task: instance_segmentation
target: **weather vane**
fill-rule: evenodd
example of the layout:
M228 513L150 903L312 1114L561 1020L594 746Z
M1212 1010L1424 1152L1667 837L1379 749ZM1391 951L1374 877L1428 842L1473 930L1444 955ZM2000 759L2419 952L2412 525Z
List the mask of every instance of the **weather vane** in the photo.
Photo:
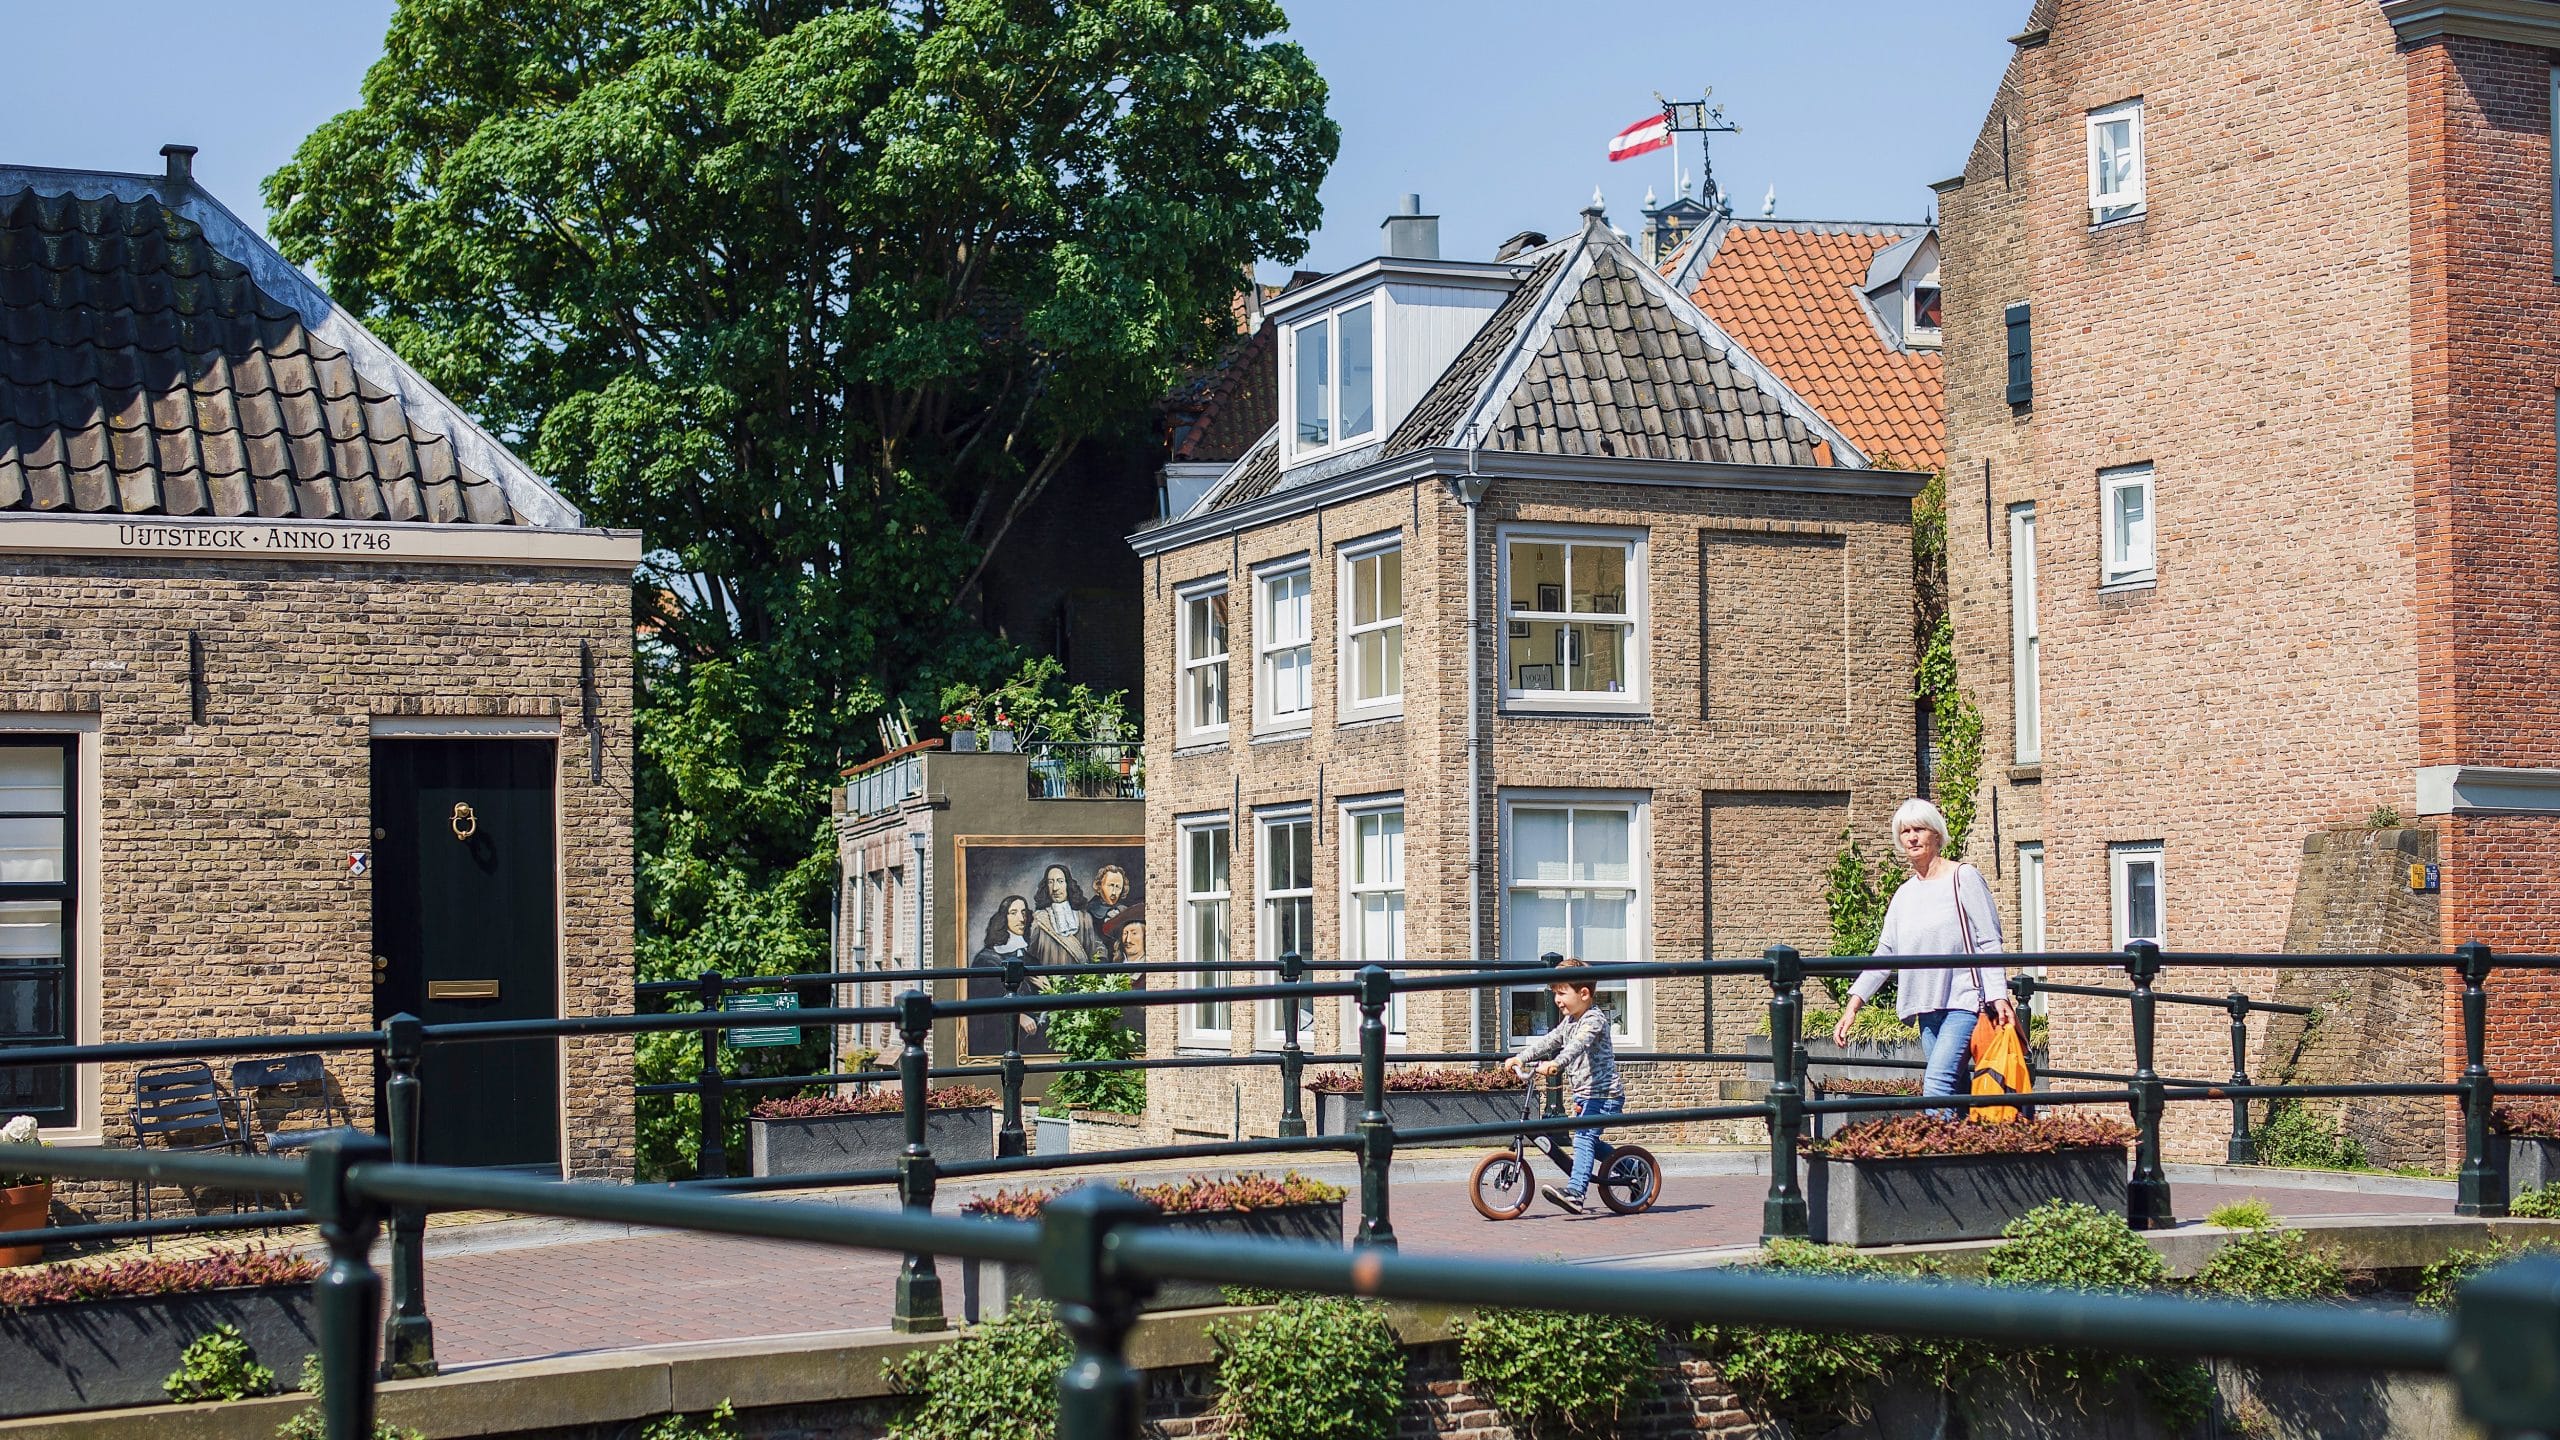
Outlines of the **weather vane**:
M1670 101L1655 91L1655 99L1660 103L1665 124L1674 138L1676 167L1676 137L1683 132L1699 136L1699 167L1700 197L1712 202L1717 194L1706 135L1720 133L1739 133L1739 126L1726 121L1722 106L1708 103L1713 87L1708 87L1697 101ZM1687 188L1683 181L1680 193L1687 194Z

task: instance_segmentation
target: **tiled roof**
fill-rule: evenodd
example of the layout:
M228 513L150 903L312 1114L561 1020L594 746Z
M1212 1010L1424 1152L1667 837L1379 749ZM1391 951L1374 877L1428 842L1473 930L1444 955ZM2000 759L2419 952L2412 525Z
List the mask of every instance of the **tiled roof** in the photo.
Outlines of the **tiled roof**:
M0 170L0 512L576 526L577 513L236 221L175 172L170 178Z
M1507 399L1493 430L1499 448L1544 453L1807 466L1827 463L1816 439L1769 389L1647 284L1643 266L1622 244L1593 245L1589 271Z
M1706 257L1693 294L1698 306L1817 410L1877 465L1933 470L1944 461L1942 360L1936 350L1897 351L1879 333L1860 294L1870 261L1883 250L1919 233L1922 228L1734 219Z
M1212 366L1176 392L1165 405L1169 434L1167 460L1174 462L1231 461L1239 457L1276 423L1276 328L1266 324L1231 343Z

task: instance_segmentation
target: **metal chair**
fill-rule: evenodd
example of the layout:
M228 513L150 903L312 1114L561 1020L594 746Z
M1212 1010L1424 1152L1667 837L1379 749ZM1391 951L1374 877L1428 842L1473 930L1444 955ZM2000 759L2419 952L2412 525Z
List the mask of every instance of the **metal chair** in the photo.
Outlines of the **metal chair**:
M249 1150L280 1154L305 1147L325 1133L345 1127L348 1122L335 1101L322 1057L316 1053L237 1062L230 1070L230 1084L240 1111L242 1136Z
M232 1118L227 1095L206 1061L183 1061L142 1066L136 1073L133 1084L132 1122L138 1148L187 1152L227 1152L246 1156L251 1149ZM153 1218L152 1183L138 1179L129 1185L129 1202L145 1221Z

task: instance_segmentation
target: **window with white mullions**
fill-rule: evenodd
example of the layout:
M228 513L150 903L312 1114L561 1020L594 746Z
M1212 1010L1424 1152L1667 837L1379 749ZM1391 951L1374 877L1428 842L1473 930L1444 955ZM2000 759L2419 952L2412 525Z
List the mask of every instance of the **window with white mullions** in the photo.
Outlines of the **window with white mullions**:
M1356 965L1379 965L1397 973L1405 955L1405 811L1401 802L1345 807L1340 834L1344 848L1344 887L1345 959ZM1406 1034L1405 995L1392 995L1385 1017L1390 1045L1403 1045ZM1344 1008L1346 1036L1356 1036L1358 1009L1347 1001Z
M1229 601L1224 578L1179 593L1179 663L1181 671L1180 719L1184 738L1221 736L1228 730Z
M1196 987L1214 987L1231 983L1231 935L1230 828L1224 820L1183 826L1178 830L1182 918L1179 955ZM1182 1040L1227 1041L1231 1027L1231 1006L1226 1001L1200 1001L1182 1006Z
M2040 631L2037 606L2036 517L2034 504L2028 503L2009 507L2010 564L2013 634L2014 764L2025 765L2040 763Z
M2018 844L2017 851L2019 883L2019 947L2025 954L2041 953L2047 949L2045 914L2045 852L2041 842ZM2032 997L2031 1012L2040 1015L2045 1013L2047 996L2039 989ZM2025 967L2025 973L2041 979L2045 973L2045 966Z
M2091 224L2104 224L2142 214L2146 208L2142 100L2132 99L2089 112L2087 119L2088 186Z
M1257 628L1258 663L1254 701L1258 728L1296 728L1310 722L1313 706L1311 624L1311 572L1301 565L1257 576L1258 615Z
M2110 859L2114 944L2119 949L2138 940L2163 944L2162 846L2158 841L2110 845Z
M1506 701L1631 707L1642 700L1639 595L1642 578L1640 541L1615 537L1522 534L1505 537L1503 592L1505 599L1502 663Z
M67 736L0 735L0 1047L75 1042L77 837L75 833L76 738ZM28 1114L46 1129L78 1125L78 1093L73 1066L0 1069L0 1116Z
M2156 524L2153 468L2145 463L2101 472L2104 541L2102 584L2134 584L2156 579Z
M1375 305L1366 301L1292 327L1287 364L1291 414L1288 432L1292 460L1341 444L1364 440L1375 434L1377 405Z
M1257 928L1258 958L1275 968L1260 973L1276 979L1279 959L1290 953L1315 960L1313 820L1309 811L1260 816L1257 852L1259 914ZM1261 1043L1274 1047L1284 1043L1287 1014L1281 1001L1267 1001L1260 1005ZM1301 1045L1307 1043L1306 1029L1311 1017L1304 1005L1297 1006Z
M1640 806L1627 802L1515 800L1505 806L1503 860L1505 899L1501 952L1505 963L1533 965L1549 952L1597 965L1638 960L1642 946L1640 839ZM1506 1042L1514 1048L1552 1025L1558 1016L1546 987L1530 985L1505 992ZM1612 1014L1614 1036L1625 1042L1638 1033L1634 1009L1642 995L1625 981L1604 981L1597 986L1598 1003Z
M1387 545L1347 553L1343 561L1342 598L1344 649L1341 667L1348 706L1353 713L1392 710L1401 704L1404 610L1400 545Z

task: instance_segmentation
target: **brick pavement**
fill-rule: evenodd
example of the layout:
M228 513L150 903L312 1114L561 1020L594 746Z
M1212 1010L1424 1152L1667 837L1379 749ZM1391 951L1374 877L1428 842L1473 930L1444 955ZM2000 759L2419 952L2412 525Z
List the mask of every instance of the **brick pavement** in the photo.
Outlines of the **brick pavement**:
M886 1322L897 1258L803 1244L677 1234L643 1235L429 1256L427 1279L440 1357L447 1367L649 1345L870 1328ZM1545 1258L1601 1259L1751 1245L1758 1237L1764 1181L1751 1175L1683 1175L1674 1170L1660 1205L1643 1216L1574 1218L1541 1205L1517 1222L1485 1222L1469 1208L1462 1180L1399 1181L1392 1215L1400 1242L1408 1250ZM2223 1202L2259 1194L2285 1216L2445 1213L2444 1198L2192 1183L2174 1190L2179 1215L2195 1219ZM956 1263L945 1262L941 1269L950 1311L960 1311L961 1280ZM1356 1201L1347 1208L1346 1227L1357 1224Z

